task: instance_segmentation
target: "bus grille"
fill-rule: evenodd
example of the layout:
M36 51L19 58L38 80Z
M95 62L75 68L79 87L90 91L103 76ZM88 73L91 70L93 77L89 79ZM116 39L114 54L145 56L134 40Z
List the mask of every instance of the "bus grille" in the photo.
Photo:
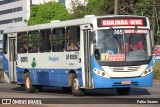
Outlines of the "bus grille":
M139 85L138 82L131 82L131 84L128 84L124 85L120 83L115 83L114 82L113 87L115 87L128 86L138 86Z
M110 67L110 69L114 72L132 72L136 71L141 67L139 66L127 66L123 67Z

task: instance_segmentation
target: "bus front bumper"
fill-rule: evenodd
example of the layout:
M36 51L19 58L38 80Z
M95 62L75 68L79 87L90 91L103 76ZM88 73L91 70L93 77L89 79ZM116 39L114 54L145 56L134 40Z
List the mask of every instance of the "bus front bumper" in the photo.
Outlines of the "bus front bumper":
M126 78L106 78L99 76L98 75L93 78L94 82L94 88L113 88L128 87L137 87L152 86L153 84L153 72L143 77Z

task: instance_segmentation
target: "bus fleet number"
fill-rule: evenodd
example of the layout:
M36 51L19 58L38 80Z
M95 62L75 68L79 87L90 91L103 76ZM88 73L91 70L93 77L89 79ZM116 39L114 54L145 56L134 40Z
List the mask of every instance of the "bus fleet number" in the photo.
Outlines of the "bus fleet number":
M121 30L114 30L114 34L116 35L117 34L123 34L123 31Z

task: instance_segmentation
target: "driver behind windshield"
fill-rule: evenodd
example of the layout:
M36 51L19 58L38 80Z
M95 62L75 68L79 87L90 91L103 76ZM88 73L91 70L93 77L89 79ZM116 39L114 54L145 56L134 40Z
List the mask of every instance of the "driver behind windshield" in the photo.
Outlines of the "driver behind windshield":
M118 49L119 45L117 41L113 36L111 33L107 32L103 32L102 36L100 38L99 36L99 41L101 41L101 45L100 43L101 47L100 51L103 53L108 52L106 53L113 54L117 54L118 53Z

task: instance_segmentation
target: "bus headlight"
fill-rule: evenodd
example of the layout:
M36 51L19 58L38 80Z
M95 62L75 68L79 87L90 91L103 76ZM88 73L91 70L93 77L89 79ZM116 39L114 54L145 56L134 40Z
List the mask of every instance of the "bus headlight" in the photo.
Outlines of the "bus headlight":
M107 73L105 73L107 72L102 70L95 68L93 70L94 73L102 77L110 78L109 77Z
M151 68L146 69L142 74L141 76L145 76L149 74L153 71L153 67L149 67Z

